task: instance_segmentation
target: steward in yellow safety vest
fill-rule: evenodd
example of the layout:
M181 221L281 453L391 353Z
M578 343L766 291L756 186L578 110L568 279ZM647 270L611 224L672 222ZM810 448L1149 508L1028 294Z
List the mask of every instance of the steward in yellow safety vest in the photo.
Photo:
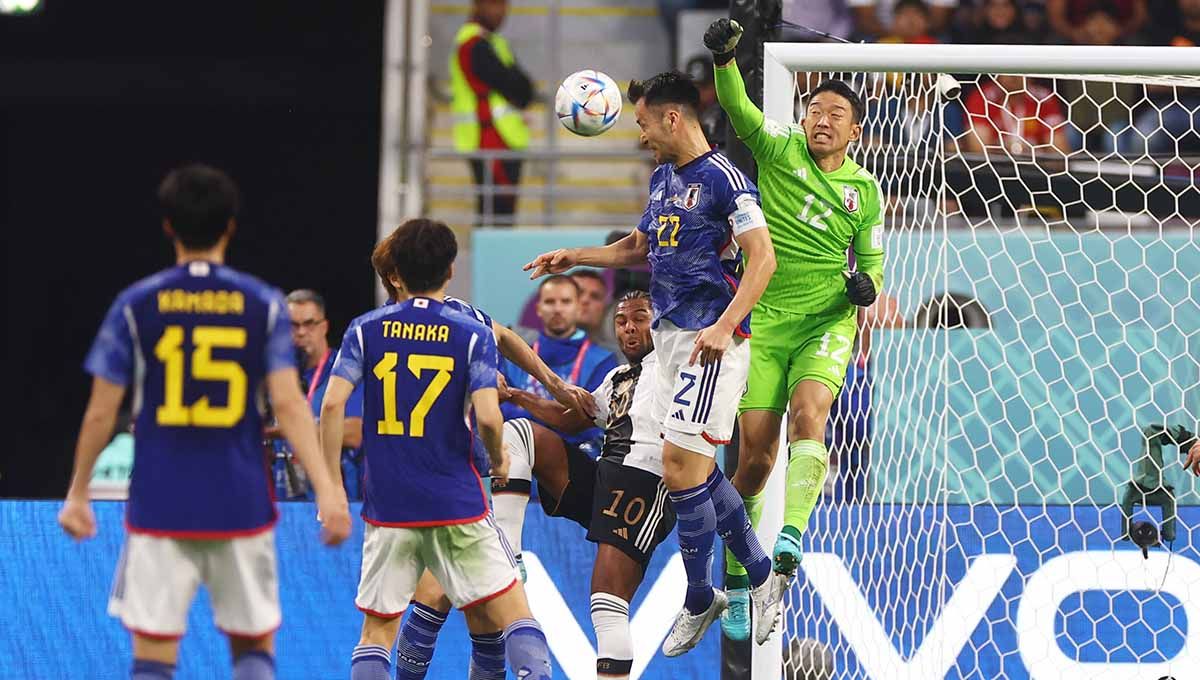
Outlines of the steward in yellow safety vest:
M521 113L534 98L532 81L517 64L507 41L497 33L507 11L507 0L473 0L471 17L458 31L450 61L454 145L457 151L468 153L484 150L524 150L529 144L529 132ZM487 201L481 186L490 183L498 187L515 186L519 180L521 161L513 159L492 159L485 166L485 158L471 158L471 167L475 182L480 188L478 207L480 213L495 216L494 224L510 224L515 207L515 195L502 193Z

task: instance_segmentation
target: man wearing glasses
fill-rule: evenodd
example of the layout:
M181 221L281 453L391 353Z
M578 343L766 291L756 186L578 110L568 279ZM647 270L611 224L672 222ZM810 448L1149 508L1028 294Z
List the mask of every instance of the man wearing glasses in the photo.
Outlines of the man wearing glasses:
M329 328L324 299L318 292L308 289L300 289L290 292L286 298L291 324L292 338L301 372L302 388L315 417L319 418L322 401L336 354L329 345L327 336ZM348 500L361 500L361 458L359 450L362 438L362 396L360 387L351 396L346 405L342 444L342 475ZM273 445L274 457L273 468L277 500L312 499L312 493L302 469L293 463L291 452L275 426L267 428L266 435Z

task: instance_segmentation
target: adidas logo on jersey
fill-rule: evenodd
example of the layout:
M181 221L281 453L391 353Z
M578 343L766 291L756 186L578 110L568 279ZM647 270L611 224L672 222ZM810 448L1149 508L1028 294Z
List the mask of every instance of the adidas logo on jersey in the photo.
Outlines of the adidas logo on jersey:
M623 539L628 540L628 531L626 527L620 527L613 530L612 533L622 538Z

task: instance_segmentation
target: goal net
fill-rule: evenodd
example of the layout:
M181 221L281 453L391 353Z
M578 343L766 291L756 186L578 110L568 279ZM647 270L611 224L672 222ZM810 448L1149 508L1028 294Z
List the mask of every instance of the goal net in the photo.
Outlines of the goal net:
M768 44L764 109L777 122L794 122L804 94L828 77L843 78L867 99L863 136L849 154L877 177L885 197L885 285L880 301L860 316L867 329L829 425L831 470L825 496L806 533L803 567L788 597L781 641L756 651L755 677L936 680L942 678L1145 679L1198 677L1200 666L1200 503L1196 483L1182 471L1179 445L1196 431L1200 405L1200 65L1195 49ZM1122 501L1128 499L1134 519L1151 518L1165 539L1146 556L1124 537ZM772 480L762 535L770 546L779 525L784 449Z

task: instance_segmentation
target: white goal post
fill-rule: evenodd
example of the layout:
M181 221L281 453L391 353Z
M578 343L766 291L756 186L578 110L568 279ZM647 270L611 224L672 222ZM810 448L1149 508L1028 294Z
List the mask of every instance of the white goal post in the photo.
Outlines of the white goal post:
M866 383L868 456L829 474L846 487L823 500L808 529L803 567L789 596L782 633L754 651L754 680L1003 678L1044 680L1189 678L1200 669L1200 495L1195 479L1181 474L1176 442L1167 441L1161 470L1145 446L1155 424L1197 432L1200 415L1200 48L1130 47L767 43L764 48L764 114L780 124L796 124L797 102L819 79L835 74L876 100L867 106L872 139L852 146L849 154L876 176L886 197L885 286L904 323L874 332ZM1174 546L1153 548L1147 557L1123 539L1120 502L1129 482L1149 469L1179 502ZM948 102L946 74L958 75L962 95L1002 87L1002 96L1055 101L1055 113L1037 106L1015 115L1013 137L1045 128L1046 139L1015 143L979 141L967 102ZM769 551L782 524L786 437L768 486L759 538ZM1094 109L1101 120L1080 124L1074 116ZM1103 116L1114 109L1125 123L1106 127ZM1021 79L1001 87L1001 74Z

